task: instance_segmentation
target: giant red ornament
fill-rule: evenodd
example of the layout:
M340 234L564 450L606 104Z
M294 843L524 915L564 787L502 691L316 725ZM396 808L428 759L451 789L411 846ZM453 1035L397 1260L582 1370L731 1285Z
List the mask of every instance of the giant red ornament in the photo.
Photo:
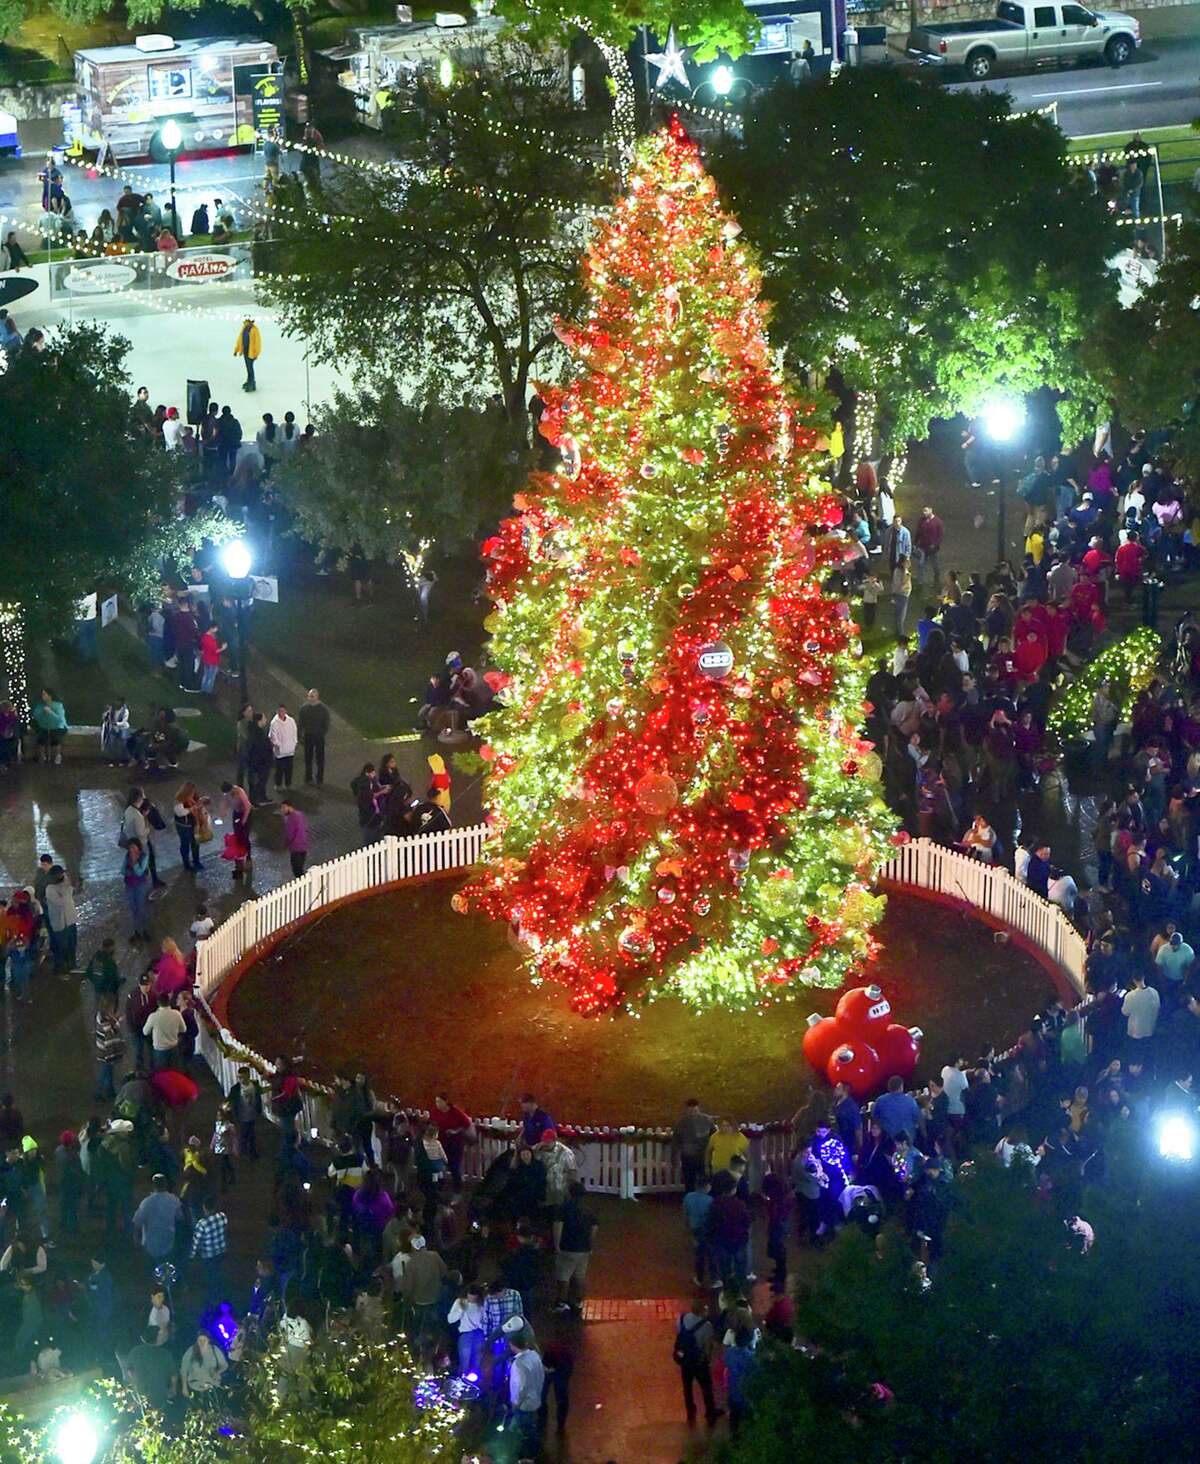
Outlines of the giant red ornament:
M881 1073L887 1076L897 1075L905 1079L910 1078L918 1063L923 1033L919 1027L908 1028L896 1023L890 1023L875 1043Z
M847 1034L834 1018L811 1014L808 1019L808 1025L802 1041L803 1056L815 1072L823 1072L832 1054Z
M846 1083L855 1099L862 1100L872 1095L880 1083L880 1063L874 1048L865 1040L855 1038L841 1044L828 1059L826 1074L831 1084Z
M842 995L836 1007L836 1017L845 1030L858 1034L873 1043L882 1034L892 1020L891 1008L879 985L872 985L854 988Z

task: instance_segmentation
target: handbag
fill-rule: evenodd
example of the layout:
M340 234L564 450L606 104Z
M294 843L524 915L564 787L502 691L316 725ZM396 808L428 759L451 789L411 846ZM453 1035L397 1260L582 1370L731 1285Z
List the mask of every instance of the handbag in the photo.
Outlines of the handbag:
M198 844L211 842L215 836L211 819L206 809L201 805L197 805L195 812L195 839Z
M151 828L160 832L166 828L165 820L156 805L148 799L143 806L144 814Z

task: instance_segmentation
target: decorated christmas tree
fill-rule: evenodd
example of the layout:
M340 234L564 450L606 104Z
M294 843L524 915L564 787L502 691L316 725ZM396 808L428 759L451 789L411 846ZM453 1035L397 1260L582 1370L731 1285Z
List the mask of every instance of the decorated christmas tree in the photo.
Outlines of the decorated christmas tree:
M589 317L557 328L582 369L568 388L545 388L540 431L563 459L558 471L534 473L500 532L483 546L494 609L487 619L500 706L481 723L493 838L490 861L455 904L510 921L538 979L562 983L585 1014L673 993L692 1005L750 1007L838 982L871 951L870 928L883 911L870 887L893 828L877 789L880 759L858 732L864 711L857 631L847 607L820 587L842 554L839 505L818 476L816 409L786 393L768 352L758 270L687 136L677 124L641 144L628 190L584 256Z

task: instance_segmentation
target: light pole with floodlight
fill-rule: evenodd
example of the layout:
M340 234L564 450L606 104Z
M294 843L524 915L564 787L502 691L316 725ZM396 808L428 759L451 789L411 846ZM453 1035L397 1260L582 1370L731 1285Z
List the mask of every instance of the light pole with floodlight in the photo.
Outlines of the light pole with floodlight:
M173 233L177 239L180 232L176 203L176 161L183 144L183 134L178 122L173 118L168 118L159 129L158 136L159 144L169 163L170 191L170 203Z
M234 590L238 641L239 713L249 702L247 668L247 643L245 606L248 598L252 597L252 585L249 579L253 561L249 544L240 537L227 542L221 549L222 564Z
M1004 447L1017 437L1024 425L1026 417L1024 401L1019 398L994 400L985 405L980 414L984 429L990 440L999 447ZM997 563L1007 560L1006 506L1006 464L1001 464L997 474L998 490L997 521Z

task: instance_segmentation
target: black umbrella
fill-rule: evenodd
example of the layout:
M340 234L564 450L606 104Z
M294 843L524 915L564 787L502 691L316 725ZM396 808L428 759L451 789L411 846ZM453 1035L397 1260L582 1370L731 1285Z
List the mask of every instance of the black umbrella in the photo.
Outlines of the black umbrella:
M35 278L17 276L10 274L0 275L0 306L8 306L34 292L39 287L38 282Z

